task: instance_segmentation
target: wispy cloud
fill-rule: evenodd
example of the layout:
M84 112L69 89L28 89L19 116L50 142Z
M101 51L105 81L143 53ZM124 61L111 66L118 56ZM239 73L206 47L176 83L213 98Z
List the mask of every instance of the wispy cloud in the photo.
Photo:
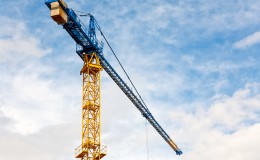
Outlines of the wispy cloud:
M260 31L256 32L250 35L235 43L234 42L234 47L238 49L244 49L260 43Z
M58 109L63 106L70 107L74 102L72 101L66 102L62 99L70 93L63 91L64 87L59 87L58 81L53 81L46 78L55 74L54 70L57 69L53 66L49 65L46 66L42 61L42 58L48 55L51 51L50 49L46 49L40 44L41 39L30 33L27 25L22 22L12 20L6 17L0 17L1 20L5 21L5 25L0 27L1 30L0 35L0 44L1 48L0 53L0 69L1 79L0 88L0 108L1 116L8 120L8 124L4 127L11 132L25 135L37 132L45 126L54 125L64 122L64 118ZM45 102L51 102L48 104Z
M260 120L258 114L260 110L260 95L259 84L255 83L253 84L248 84L243 88L236 91L232 96L224 95L213 101L208 107L198 106L194 112L186 112L180 109L172 111L162 112L159 114L166 114L174 119L178 119L178 121L173 120L168 128L176 128L175 137L181 136L181 144L185 147L186 153L182 159L189 159L191 158L195 160L206 159L210 158L215 160L225 158L231 160L235 156L241 160L250 158L256 160L257 158L255 146L258 146L259 140L255 140L256 136L260 131L259 120ZM181 130L176 129L181 126L183 126ZM232 151L232 157L230 154Z
M51 51L50 49L45 49L41 47L39 39L33 35L30 34L26 26L22 21L18 21L12 20L6 17L0 16L0 21L5 21L5 25L1 26L0 29L1 30L0 35L0 44L1 48L0 53L0 62L10 62L8 61L15 62L25 60L26 58L35 57L39 58L43 56Z

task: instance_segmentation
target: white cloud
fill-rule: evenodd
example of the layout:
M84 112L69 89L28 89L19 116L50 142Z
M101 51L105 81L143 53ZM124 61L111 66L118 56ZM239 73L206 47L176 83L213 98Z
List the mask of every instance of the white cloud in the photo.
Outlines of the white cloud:
M1 89L0 93L1 99L0 108L0 112L2 112L3 116L7 118L11 121L6 127L10 132L17 133L25 135L29 134L33 134L37 132L44 127L49 126L55 125L66 122L66 120L71 119L73 115L78 113L77 110L72 109L76 106L80 106L80 92L76 92L75 89L80 91L80 85L75 85L78 84L70 79L65 80L64 81L65 77L55 78L54 77L55 81L51 79L46 79L46 76L53 76L56 74L51 71L54 68L46 67L40 62L24 61L27 63L24 68L22 68L15 72L15 68L9 68L7 72L13 73L11 74L6 74L5 71L0 71L0 73L5 73L2 75L5 75L1 81L0 87ZM63 85L68 80L71 85ZM67 99L67 97L75 97L74 101L71 99ZM36 63L33 66L32 63Z
M169 111L168 114L169 118L175 119L170 126L167 126L167 129L172 128L176 129L174 138L178 138L179 145L184 151L183 160L188 159L198 160L205 159L211 159L215 160L220 159L226 159L231 160L235 157L239 160L249 159L258 160L258 150L260 142L258 137L260 130L260 126L258 114L260 110L260 83L253 83L245 85L245 88L237 90L232 96L223 95L217 99L213 100L209 107L197 106L195 113L186 112L182 110ZM162 115L168 113L164 111Z
M45 49L41 48L40 44L40 40L31 34L29 32L26 25L22 22L12 20L1 16L0 19L1 21L5 21L5 25L0 26L0 44L1 48L0 53L0 62L10 62L8 61L15 62L25 60L26 58L35 57L39 58L46 54L50 52L50 49Z
M210 131L206 132L202 130L201 136L196 137L197 141L190 142L193 146L192 152L185 154L182 159L191 159L195 160L208 159L217 160L222 159L229 160L233 160L234 158L238 160L246 160L244 159L259 160L258 151L260 141L258 137L260 133L260 124L256 124L240 130L234 134L226 135L222 133Z
M260 31L256 32L250 35L235 43L234 42L234 47L238 49L244 49L252 46L256 44L260 43Z
M8 91L5 92L9 93L13 97L13 101L3 101L5 102L1 107L4 114L8 118L12 119L13 122L14 123L7 128L12 132L16 132L24 134L32 133L36 132L44 126L52 124L56 124L60 122L60 115L56 113L60 107L58 100L61 99L60 94L56 91L52 90L51 82L45 81L39 78L37 74L33 73L32 74L28 74L19 74L13 77ZM1 96L8 99L12 98L5 94ZM4 89L7 90L7 88Z
M71 116L64 116L65 112L73 113L73 111L68 111L76 101L66 101L65 97L69 95L71 96L80 94L80 92L70 95L69 91L73 91L76 85L69 85L63 86L58 82L64 82L63 77L60 79L55 76L56 66L50 65L46 65L46 63L41 62L41 58L46 55L51 50L42 48L40 44L41 39L38 38L29 32L30 29L22 22L12 20L6 17L0 17L1 20L5 21L6 25L0 26L0 44L1 48L0 53L0 60L1 66L0 75L1 73L0 82L0 111L3 116L10 121L5 126L10 132L22 134L32 134L39 131L42 127L62 123ZM46 78L49 76L54 76L57 81ZM65 105L67 109L62 109Z
M239 130L247 125L248 121L254 122L258 122L260 120L257 115L260 110L260 103L259 84L248 84L245 89L239 90L231 97L224 97L219 100L216 100L209 110L208 114L211 120L211 124L214 125L218 126L221 130L226 131L226 132ZM258 89L257 93L255 90Z

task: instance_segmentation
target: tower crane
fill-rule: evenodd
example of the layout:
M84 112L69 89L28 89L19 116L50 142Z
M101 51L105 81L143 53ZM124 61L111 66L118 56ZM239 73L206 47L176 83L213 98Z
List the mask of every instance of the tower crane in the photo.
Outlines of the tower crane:
M96 29L98 29L112 51L114 53L93 15L89 14L87 15L90 17L89 26L87 27L83 24L73 9L68 8L67 4L62 0L45 0L45 3L50 10L52 19L64 28L75 41L76 43L76 52L83 61L84 62L83 67L80 72L83 78L82 99L82 143L75 150L75 157L84 160L99 160L106 155L106 146L101 146L100 131L100 72L104 69L107 73L114 81L141 113L168 144L176 153L176 154L181 156L182 152L155 119L145 104L138 92L135 94L114 69L105 58L103 54L103 49L104 43L96 38Z

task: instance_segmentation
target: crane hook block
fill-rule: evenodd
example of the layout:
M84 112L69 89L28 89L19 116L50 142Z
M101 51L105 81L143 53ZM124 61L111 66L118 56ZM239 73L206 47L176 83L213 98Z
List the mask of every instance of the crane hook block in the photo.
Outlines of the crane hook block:
M67 23L68 19L68 17L66 13L62 7L61 6L59 2L52 2L51 5L51 16L54 21L58 24L60 25L61 23L62 25ZM63 3L62 3L65 8L68 5L64 4L66 3L62 1Z

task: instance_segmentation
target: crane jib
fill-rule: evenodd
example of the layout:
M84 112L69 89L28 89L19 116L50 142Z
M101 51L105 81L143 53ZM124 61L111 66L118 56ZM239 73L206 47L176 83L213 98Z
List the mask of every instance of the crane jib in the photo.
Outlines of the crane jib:
M162 137L171 147L176 153L178 155L182 154L182 152L177 146L171 139L168 135L162 128L159 124L154 118L148 108L146 108L132 91L121 78L113 68L107 61L104 57L103 55L98 54L101 64L104 69L114 81L126 95L137 108L141 113L149 122Z
M139 99L134 93L126 84L104 57L102 53L103 47L103 43L98 41L95 35L93 37L93 32L89 31L80 20L73 10L68 8L66 4L61 0L45 0L45 4L51 9L51 3L55 2L59 4L63 13L63 15L58 18L54 16L52 17L58 24L62 24L64 28L70 35L74 39L77 44L77 53L83 60L84 56L84 53L92 52L96 52L100 60L101 64L104 69L119 87L137 108L141 113L149 122L162 137L170 146L176 153L178 155L182 154L182 152L163 129L155 119L147 107L142 103L142 99ZM90 21L95 21L94 17L91 15ZM99 25L98 27L98 28L103 36L102 30L101 32Z

